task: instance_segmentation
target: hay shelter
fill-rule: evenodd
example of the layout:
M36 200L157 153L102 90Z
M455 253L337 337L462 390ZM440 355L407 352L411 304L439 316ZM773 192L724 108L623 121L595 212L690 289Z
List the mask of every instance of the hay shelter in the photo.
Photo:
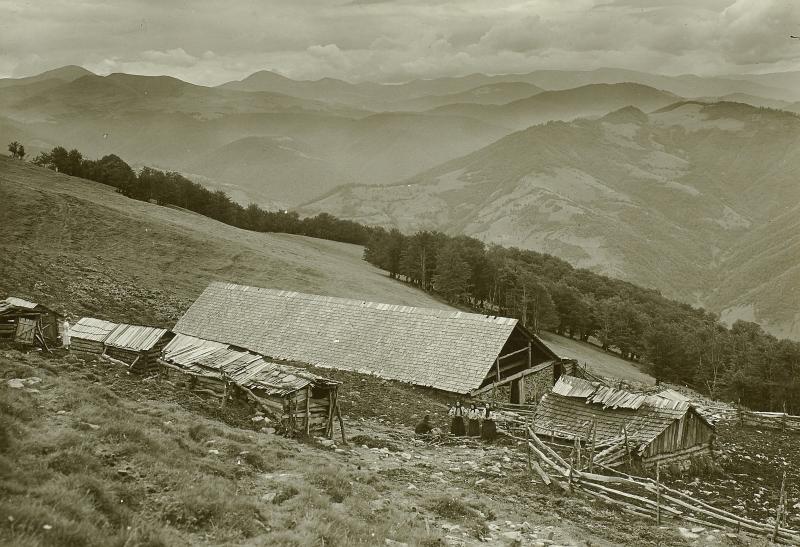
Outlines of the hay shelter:
M89 317L85 317L69 328L70 340L70 349L73 351L78 351L86 353L103 354L105 350L104 340L120 325L116 323Z
M565 369L556 354L515 319L455 311L386 304L237 285L217 282L210 284L174 327L175 332L237 346L279 360L302 362L317 366L365 373L458 394L479 394L499 385L509 384L513 399L522 397L526 375L537 373L545 375L549 387Z
M714 426L689 403L656 394L636 393L607 386L564 374L540 402L534 415L534 432L545 438L571 443L577 438L586 444L593 435L596 443L611 446L607 451L610 457L607 461L621 462L630 455L633 464L646 469L654 466L657 462L683 469L687 468L694 459L713 458Z
M158 367L158 359L163 349L175 334L167 329L148 326L124 324L119 324L104 340L105 351L103 355L126 365L132 372L145 373L156 371Z
M70 350L98 354L108 359L124 365L133 372L146 373L156 370L161 352L175 334L165 328L117 323L89 317L83 317L70 328Z
M43 305L15 297L9 297L0 302L0 340L12 341L21 344L37 346L47 349L51 347L62 345L61 334L63 315Z
M333 433L334 419L340 416L338 404L338 382L321 377L299 368L269 362L261 356L220 343L181 334L177 334L164 348L161 360L168 370L187 376L190 386L197 391L207 393L224 399L231 395L230 387L235 386L232 391L250 400L283 432L291 434L301 432L332 437Z

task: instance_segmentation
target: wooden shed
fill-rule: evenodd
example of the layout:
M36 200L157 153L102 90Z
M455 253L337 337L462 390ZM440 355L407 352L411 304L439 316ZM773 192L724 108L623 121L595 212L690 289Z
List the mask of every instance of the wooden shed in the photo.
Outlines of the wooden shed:
M104 342L108 337L119 325L115 323L99 319L88 317L83 317L76 324L70 327L70 350L88 353L103 354L105 349Z
M689 403L656 394L636 393L565 375L560 378L550 393L544 396L538 405L534 418L534 431L542 437L572 443L576 438L586 444L592 437L597 444L607 446L605 462L622 463L629 453L634 465L647 469L659 462L684 470L696 459L713 458L714 426Z
M515 319L444 309L433 309L372 302L245 286L227 283L211 283L174 327L175 332L237 346L277 360L301 362L321 367L353 371L463 395L484 393L501 384L508 384L512 402L523 402L526 376L537 373L545 379L548 390L565 367L556 354Z
M9 297L0 302L0 340L12 341L18 343L37 346L47 349L62 345L61 332L63 316L49 308L39 304L15 297Z
M148 326L120 324L103 340L104 348L103 356L126 365L133 372L146 373L158 370L158 359L163 349L174 335L167 329Z
M196 391L223 398L237 396L247 399L269 418L282 432L291 434L300 433L332 437L335 418L341 420L337 399L339 383L313 374L300 368L270 362L260 355L220 343L178 333L164 348L161 360L167 370L187 376L190 384Z

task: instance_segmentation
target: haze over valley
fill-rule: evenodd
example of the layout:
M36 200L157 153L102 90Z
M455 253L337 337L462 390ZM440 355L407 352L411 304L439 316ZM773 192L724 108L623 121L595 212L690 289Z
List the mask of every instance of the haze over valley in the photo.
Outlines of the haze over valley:
M725 320L755 320L776 335L800 338L797 208L800 201L798 146L800 142L800 72L729 77L667 76L629 70L556 71L418 79L399 84L351 83L338 79L294 80L266 70L211 88L167 76L97 75L77 66L68 66L31 77L0 80L0 139L25 142L30 156L58 145L79 149L89 158L114 153L132 164L177 171L213 189L221 189L243 204L253 202L270 209L299 207L303 215L325 212L364 223L412 231L424 228L471 235L484 241L552 253L580 266L661 290L666 295L719 312Z

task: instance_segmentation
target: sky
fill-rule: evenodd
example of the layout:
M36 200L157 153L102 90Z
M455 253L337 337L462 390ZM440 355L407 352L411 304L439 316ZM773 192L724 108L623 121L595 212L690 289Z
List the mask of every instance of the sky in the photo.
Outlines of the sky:
M0 0L0 77L23 77L68 64L80 65L99 74L118 72L152 75L166 74L206 86L241 79L257 70L271 70L296 79L340 78L352 81L400 81L483 72L491 74L527 72L539 69L588 70L601 67L616 67L671 74L712 75L800 70L800 41L788 37L800 34L800 0L398 0L188 0Z

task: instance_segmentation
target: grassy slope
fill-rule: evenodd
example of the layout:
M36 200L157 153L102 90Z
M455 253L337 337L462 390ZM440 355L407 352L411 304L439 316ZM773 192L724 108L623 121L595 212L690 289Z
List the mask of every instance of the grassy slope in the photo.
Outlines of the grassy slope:
M629 381L651 385L655 383L654 378L641 370L634 364L608 352L603 351L591 344L544 331L540 336L559 356L577 360L580 365L586 365L590 371L601 376L614 377Z
M385 545L390 539L416 545L450 545L509 545L508 534L518 534L524 545L550 540L559 545L688 545L672 526L659 528L579 496L563 497L531 479L523 449L500 445L488 446L467 441L427 444L413 438L410 428L391 419L433 405L430 391L408 390L371 378L350 378L345 394L388 392L377 406L386 409L380 418L369 405L350 406L346 417L351 446L336 450L256 432L249 407L233 403L224 411L190 393L184 386L159 379L141 380L106 362L79 358L61 351L51 356L0 349L0 544L27 547L230 545ZM42 378L28 389L11 389L6 378ZM725 539L716 533L712 546Z
M373 516L367 503L391 487L379 474L360 473L356 464L344 465L339 455L254 431L246 410L240 407L221 413L216 405L200 403L197 397L161 382L142 382L102 362L85 362L73 356L49 359L9 351L0 353L0 373L4 378L36 376L44 380L32 386L36 391L0 387L0 545L100 546L229 544L290 545L369 545L377 538L403 537L416 544L434 543L440 533L427 531L424 520L409 517L398 505L388 505L378 517Z
M362 247L310 238L280 234L260 234L237 229L189 212L181 211L129 199L100 184L59 174L0 156L0 203L6 204L0 217L0 295L13 294L61 307L75 314L92 314L113 319L170 325L210 281L221 280L261 286L410 305L443 306L428 295L389 279L384 273L361 260Z

